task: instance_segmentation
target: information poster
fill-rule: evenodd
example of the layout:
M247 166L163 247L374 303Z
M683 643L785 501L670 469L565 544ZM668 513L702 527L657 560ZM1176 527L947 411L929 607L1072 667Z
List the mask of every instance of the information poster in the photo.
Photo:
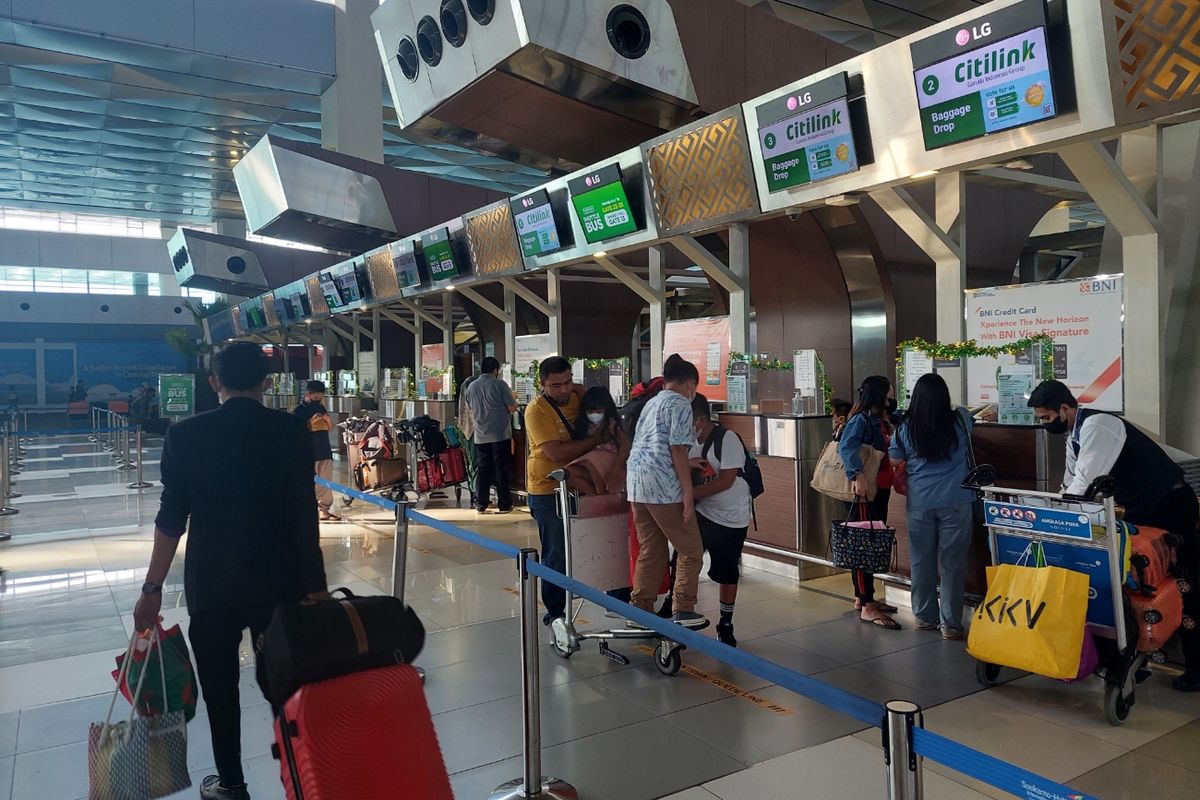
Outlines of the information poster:
M603 241L634 232L638 230L622 180L620 169L615 165L608 165L581 178L574 179L568 182L573 207L589 244Z
M454 260L453 250L448 229L443 228L432 232L421 235L423 250L431 281L436 282L446 280L457 276L459 272Z
M161 407L161 415L168 417L181 417L192 416L195 412L195 376L191 374L159 374L158 379L158 390Z
M1035 422L1032 408L1028 407L1027 402L1034 386L1034 373L1032 365L1002 366L997 369L998 415L997 419L1000 424L1020 425L1031 425Z
M423 399L436 396L442 389L443 382L441 371L446 367L445 348L445 343L425 344L421 347L421 366L418 384L419 397Z
M711 317L667 322L665 326L664 347L664 358L676 353L696 366L701 377L699 391L711 401L723 402L727 401L727 383L726 374L729 365L730 343L730 323L728 317Z
M727 378L727 410L734 413L749 413L750 408L749 391L749 364L744 361L733 361L730 365L730 373Z
M520 379L513 387L515 395L523 402L530 402L540 391L540 376L533 374L533 365L558 354L554 348L550 333L520 336L516 337L516 350L515 372L528 373L528 377ZM573 367L572 372L574 377L575 371Z
M627 394L627 390L625 382L625 366L623 362L622 363L612 364L609 366L608 375L609 391L616 402L620 405L623 401Z
M510 205L521 245L523 255L528 258L559 250L562 246L548 194L545 190L539 190L531 195L510 201Z
M794 382L794 389L800 392L802 397L816 397L818 386L816 362L817 364L817 351L812 349L795 351L793 368Z
M1123 363L1123 277L1119 274L1072 280L972 290L965 294L966 336L985 346L1001 345L1042 333L1048 334L1054 341L1055 374L1071 389L1081 404L1107 411L1124 412ZM1017 363L1013 356L1001 359L971 358L967 364L968 400L971 405L998 403L997 368Z
M910 45L925 148L931 150L1008 129L1053 118L1058 114L1051 79L1050 55L1047 48L1045 12L1041 0L1009 6L958 30L944 31Z
M904 383L902 396L897 404L901 408L907 408L916 384L922 376L935 372L935 365L934 360L931 356L911 348L906 348L903 353L904 375Z

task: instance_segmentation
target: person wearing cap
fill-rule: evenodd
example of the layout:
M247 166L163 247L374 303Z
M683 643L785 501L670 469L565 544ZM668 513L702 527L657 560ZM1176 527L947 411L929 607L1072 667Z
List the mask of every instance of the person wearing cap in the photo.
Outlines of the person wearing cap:
M320 381L313 380L307 383L305 398L292 413L306 422L312 438L312 455L315 474L327 481L332 480L333 474L332 450L329 435L333 427L331 418L323 402L326 392L326 385ZM339 517L332 513L333 491L326 485L315 483L315 490L321 521L339 521Z

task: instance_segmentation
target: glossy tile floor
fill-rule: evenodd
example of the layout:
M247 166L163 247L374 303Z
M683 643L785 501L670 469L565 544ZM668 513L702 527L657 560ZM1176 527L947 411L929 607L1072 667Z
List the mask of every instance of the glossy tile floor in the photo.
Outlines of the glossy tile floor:
M16 482L18 515L0 519L0 529L15 534L0 553L0 800L73 800L87 796L86 740L88 723L102 719L108 706L114 655L127 643L131 612L149 555L158 490L130 491L131 474L114 470L112 457L82 437L58 437L27 444L24 468ZM857 623L843 576L803 584L747 568L736 612L737 633L745 650L880 702L900 698L920 703L933 730L1107 800L1149 797L1165 800L1200 797L1200 697L1178 695L1167 688L1171 675L1157 672L1138 692L1139 702L1124 728L1109 727L1100 712L1101 682L1068 685L1031 676L981 692L963 645L913 630L908 612L899 615L910 626L896 634ZM566 662L542 647L543 771L572 780L586 800L697 800L795 797L852 800L883 798L883 764L878 731L699 653L685 654L685 671L672 679L659 675L647 655L628 642L629 668L610 662L590 646ZM479 798L520 773L520 683L517 580L513 563L428 528L414 527L408 555L407 598L425 621L430 637L418 661L428 672L427 695L458 800ZM389 585L393 546L388 514L355 501L344 523L324 525L322 541L330 583L361 593L380 593ZM247 667L243 672L243 750L255 799L282 797L268 711ZM536 546L536 530L527 515L483 516L433 500L428 513L518 546ZM1008 797L928 762L925 782L930 799ZM190 765L197 781L212 770L207 726L201 717L190 728ZM167 625L184 621L181 557L174 567L164 601ZM701 609L716 616L717 588L706 580L701 586ZM581 611L582 627L604 625L604 612L590 605ZM147 448L146 479L155 480L158 450Z

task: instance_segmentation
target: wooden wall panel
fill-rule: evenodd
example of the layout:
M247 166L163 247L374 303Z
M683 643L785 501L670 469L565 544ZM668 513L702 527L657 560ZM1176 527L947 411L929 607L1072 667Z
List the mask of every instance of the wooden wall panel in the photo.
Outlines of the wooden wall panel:
M790 459L767 457L759 457L758 461L762 471L766 492L754 502L758 526L757 532L752 526L749 532L749 538L754 541L794 551L799 547L798 537L797 504L798 481L797 462Z

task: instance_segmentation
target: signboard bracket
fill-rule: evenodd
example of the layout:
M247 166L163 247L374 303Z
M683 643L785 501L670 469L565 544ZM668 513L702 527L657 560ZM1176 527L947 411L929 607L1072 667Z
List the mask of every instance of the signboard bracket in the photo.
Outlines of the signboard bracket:
M744 291L748 288L748 279L743 275L739 275L690 235L676 236L669 240L674 247L698 266L709 276L729 292Z
M416 333L416 327L413 322L404 319L390 309L386 308L380 308L379 310L382 316L393 322L410 333Z
M595 255L593 257L596 263L607 271L628 288L647 302L651 304L662 301L662 294L658 292L613 256L605 256Z
M557 309L530 289L511 277L502 277L499 282L542 314L548 318L554 317L557 313Z
M426 311L416 302L405 299L396 300L398 304L412 312L418 320L423 320L427 322L440 330L445 330L445 322Z
M512 321L512 317L506 312L478 293L475 289L468 287L461 287L457 290L460 294L473 302L483 310L504 323L508 323Z

